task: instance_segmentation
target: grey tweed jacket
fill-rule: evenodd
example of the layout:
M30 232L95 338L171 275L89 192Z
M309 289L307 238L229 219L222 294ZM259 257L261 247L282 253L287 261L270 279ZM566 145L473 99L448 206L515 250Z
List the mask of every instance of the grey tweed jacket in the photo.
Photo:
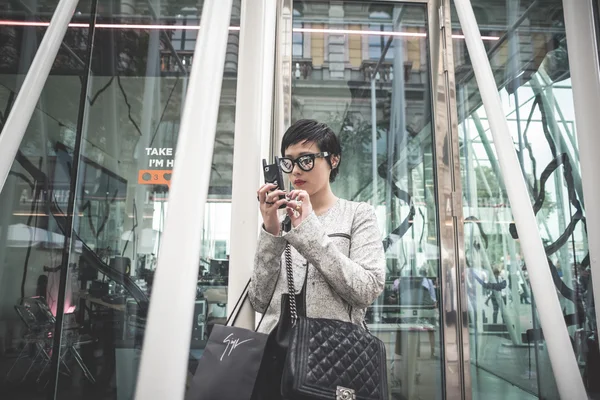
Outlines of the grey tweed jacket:
M306 293L306 309L308 317L328 318L362 324L366 309L383 291L385 278L385 259L381 236L374 211L371 205L339 199L334 206L322 215L317 216L314 212L297 227L279 237L274 236L262 229L259 237L253 272L249 289L249 298L254 310L265 315L258 332L270 333L279 319L281 304L281 295L287 292L287 281L285 267L284 251L287 243L291 243L295 286L297 292L300 292L307 270L306 263L309 262Z

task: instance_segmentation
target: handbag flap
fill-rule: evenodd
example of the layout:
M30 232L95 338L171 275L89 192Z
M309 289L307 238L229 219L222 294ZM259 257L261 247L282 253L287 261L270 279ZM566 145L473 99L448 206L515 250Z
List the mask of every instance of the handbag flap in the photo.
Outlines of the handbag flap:
M340 389L349 389L354 392L355 400L388 400L385 345L376 337L354 324L337 320L300 317L291 338L285 377L294 381L282 382L285 391L292 389L293 393L306 395L316 399L335 399ZM290 398L295 398L294 394L290 393Z

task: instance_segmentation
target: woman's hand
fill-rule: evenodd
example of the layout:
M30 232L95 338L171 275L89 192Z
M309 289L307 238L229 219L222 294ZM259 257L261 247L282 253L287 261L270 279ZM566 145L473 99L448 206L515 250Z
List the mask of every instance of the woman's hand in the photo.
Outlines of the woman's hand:
M281 190L274 190L278 185L268 183L261 186L257 192L257 197L260 204L260 209L262 216L265 230L272 235L277 236L280 234L280 224L277 210L278 210L280 206L285 204L288 202L288 198L279 199L279 196L285 195L285 192Z
M292 222L292 225L294 228L298 226L311 214L313 210L309 195L306 191L302 190L293 190L287 196L290 200L287 204L286 211Z

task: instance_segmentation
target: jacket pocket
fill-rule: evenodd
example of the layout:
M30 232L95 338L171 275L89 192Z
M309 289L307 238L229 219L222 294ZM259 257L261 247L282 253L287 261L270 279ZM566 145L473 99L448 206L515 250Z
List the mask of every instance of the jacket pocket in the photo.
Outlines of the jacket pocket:
M351 240L351 236L349 234L341 233L334 233L327 236L332 237L336 237L345 238L349 240Z

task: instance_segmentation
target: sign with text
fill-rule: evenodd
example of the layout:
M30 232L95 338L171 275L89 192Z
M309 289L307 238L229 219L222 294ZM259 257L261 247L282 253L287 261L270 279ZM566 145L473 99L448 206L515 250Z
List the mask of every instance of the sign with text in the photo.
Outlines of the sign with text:
M174 164L174 153L173 148L168 147L166 148L146 148L145 150L148 161L146 168L138 171L138 184L157 185L166 185L170 187L172 173L172 169Z
M148 168L173 168L174 159L173 152L173 148L146 148L145 150L148 157Z

